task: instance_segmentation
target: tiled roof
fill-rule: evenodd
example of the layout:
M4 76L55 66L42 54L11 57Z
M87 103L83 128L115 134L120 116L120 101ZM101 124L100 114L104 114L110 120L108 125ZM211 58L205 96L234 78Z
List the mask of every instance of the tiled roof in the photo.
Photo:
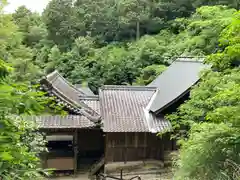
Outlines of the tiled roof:
M196 84L199 79L199 75L200 71L207 67L207 66L202 63L203 59L193 58L179 58L171 64L167 70L166 70L160 75L151 83L147 86L150 87L155 87L159 88L159 91L158 91L156 96L151 105L150 110L150 111L159 113L160 112L167 107L177 99L181 97L188 92L193 85Z
M156 126L157 129L163 131L167 126L169 129L169 122L161 118L160 119L150 114L146 108L150 101L153 95L156 91L156 88L152 87L146 87L124 86L103 86L100 90L99 94L100 102L100 108L103 121L104 119L103 126L103 130L106 132L152 132L152 126Z
M73 111L77 114L81 114L93 121L97 121L100 119L100 115L87 105L79 100L79 96L85 96L85 94L77 89L56 71L53 72L41 80L41 85L45 91L47 91L50 95L55 96L60 103L65 104L63 105L72 111Z
M150 119L148 120L150 121L147 121L149 129L149 132L154 133L163 132L169 130L171 130L172 127L170 122L167 120L163 118L165 117L156 117L155 114L152 113L148 111Z
M82 102L84 103L92 109L99 114L100 114L100 109L99 96L95 95L91 96L80 96L79 98L81 103Z
M91 128L96 126L97 125L84 116L75 116L71 115L63 116L57 115L53 116L49 115L45 115L43 116L33 116L28 118L30 118L36 122L40 129L58 129L77 128Z
M148 104L144 110L146 121L150 132L155 133L159 132L163 132L171 129L172 128L171 124L168 120L164 119L164 116L159 116L161 115L156 116L156 114L152 113L150 110L150 108L157 95L159 91L159 89L157 89L157 90L152 97Z
M82 84L76 84L75 87L81 92L85 95L90 96L94 96L94 94L88 86L85 86L87 87L80 85Z
M46 80L51 84L58 90L64 94L62 95L66 95L70 100L76 102L74 103L78 103L78 96L81 95L85 95L84 93L75 87L70 83L62 76L57 72L59 71L55 71L48 75L47 74Z

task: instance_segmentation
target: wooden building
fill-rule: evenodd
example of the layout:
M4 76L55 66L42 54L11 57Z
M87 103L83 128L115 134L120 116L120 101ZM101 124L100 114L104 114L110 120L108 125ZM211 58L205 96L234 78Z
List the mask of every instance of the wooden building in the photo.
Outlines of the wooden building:
M152 160L159 160L164 161L164 152L174 150L176 147L174 142L170 140L170 136L167 132L161 137L157 136L157 133L163 133L167 131L171 131L171 125L169 121L164 118L165 114L174 112L178 106L188 98L190 89L199 79L198 74L205 66L200 62L193 59L182 58L172 63L170 67L154 81L148 86L104 86L99 89L99 95L94 95L84 92L72 85L56 71L43 78L41 82L42 89L50 95L56 97L56 101L64 106L64 109L69 112L69 116L49 116L33 117L38 123L41 130L47 133L48 143L50 151L43 159L43 166L49 168L55 168L60 170L71 169L76 171L85 167L89 168L92 174L96 173L106 164L116 162L120 162Z
M49 152L42 155L43 165L44 168L53 168L57 170L73 170L77 173L77 170L83 170L84 168L88 168L102 157L104 153L104 138L103 133L99 126L89 121L83 116L72 115L62 116L46 116L37 117L39 118L34 117L39 125L40 130L46 134L47 145Z
M38 117L33 117L36 121L41 131L46 133L46 137L48 144L49 153L42 155L44 168L53 168L57 170L73 170L76 172L93 164L103 156L104 152L104 139L103 132L101 128L101 122L99 102L98 96L90 95L78 88L77 88L71 84L56 71L41 79L41 84L42 90L46 91L50 96L54 96L56 98L56 102L62 105L69 115L65 116L51 116L47 115Z
M164 142L164 138L160 138L156 136L156 133L166 131L171 129L171 124L163 118L156 116L147 110L149 103L158 89L151 87L118 86L104 86L100 89L99 96L100 100L101 114L104 121L103 131L106 133L105 156L105 163L114 162L121 162L145 160L150 159L163 160L164 148L166 148Z

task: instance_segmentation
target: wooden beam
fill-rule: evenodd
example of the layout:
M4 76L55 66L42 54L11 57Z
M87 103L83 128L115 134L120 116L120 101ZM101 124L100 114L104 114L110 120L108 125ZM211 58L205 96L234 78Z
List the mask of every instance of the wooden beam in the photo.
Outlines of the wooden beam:
M70 129L66 130L68 129L65 130L55 129L46 129L41 131L47 134L45 135L74 135L74 130Z
M74 144L74 174L76 177L77 173L77 171L78 167L77 169L78 160L77 162L78 158L78 132L76 128L75 130L74 137L74 141L73 146Z

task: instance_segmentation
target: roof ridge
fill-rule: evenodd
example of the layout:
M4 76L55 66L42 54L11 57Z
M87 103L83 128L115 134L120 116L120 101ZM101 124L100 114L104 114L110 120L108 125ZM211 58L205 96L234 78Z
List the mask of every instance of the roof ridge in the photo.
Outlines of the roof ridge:
M205 58L207 56L175 56L178 58Z
M182 56L178 57L174 60L173 59L172 63L177 62L190 62L203 63L205 58L207 57L202 57L194 56L190 57L192 56L186 57L188 56L184 57L180 57Z
M105 85L100 88L102 90L107 90L105 89L110 90L128 90L135 91L133 90L137 91L135 90L142 91L156 91L157 89L157 87L153 87L141 86L134 86L118 85Z
M88 118L89 120L93 119L93 121L97 121L94 119L98 119L100 116L100 114L94 110L82 101L77 101L72 98L73 97L66 96L66 94L57 88L52 84L54 84L52 80L53 80L58 77L59 77L71 87L72 87L70 83L63 77L55 70L55 71L48 75L47 78L43 79L42 80L43 84L47 83L45 89L44 86L46 85L43 85L43 87L51 96L51 94L55 96L61 101L62 101L67 104L66 107L67 107L78 113L82 114ZM96 118L94 117L94 114L99 117ZM49 87L50 85L51 91L49 91ZM81 92L79 91L77 90L77 92ZM51 79L48 78L51 77ZM76 89L75 87L74 89Z
M23 117L76 117L83 116L79 114L77 115L67 114L65 115L55 114L44 114L40 115L27 115Z
M79 99L82 100L94 100L98 101L99 100L99 96L97 95L93 95L81 96L80 94Z
M50 73L45 76L44 75L42 79L44 79L52 82L53 80L54 82L58 75L58 73L55 69L54 71Z
M45 79L53 83L54 80L56 80L57 76L59 77L67 84L72 88L78 92L79 92L80 95L80 93L84 94L84 92L80 91L81 90L77 88L65 78L56 70L54 70L54 71L46 76ZM50 80L49 78L50 76ZM52 76L52 80L51 78Z

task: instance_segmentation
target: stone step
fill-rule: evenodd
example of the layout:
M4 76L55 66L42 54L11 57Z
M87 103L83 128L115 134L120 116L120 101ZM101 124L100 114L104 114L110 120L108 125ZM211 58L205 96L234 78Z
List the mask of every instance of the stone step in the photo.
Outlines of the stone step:
M173 161L169 160L164 162L164 167L171 167L173 163Z

